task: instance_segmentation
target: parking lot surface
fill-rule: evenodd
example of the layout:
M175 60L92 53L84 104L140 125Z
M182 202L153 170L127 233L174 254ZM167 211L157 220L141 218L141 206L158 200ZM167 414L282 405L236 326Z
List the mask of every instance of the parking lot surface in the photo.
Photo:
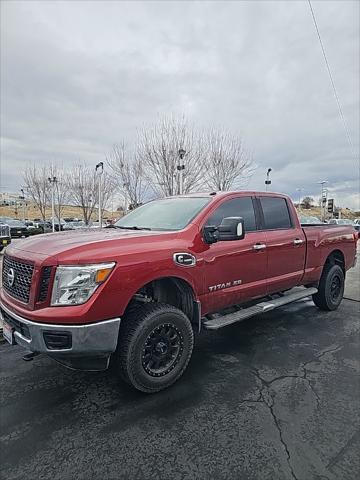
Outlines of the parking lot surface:
M360 281L358 267L348 272L346 297L337 311L326 313L317 309L311 301L299 302L213 333L204 333L197 337L193 357L182 379L170 389L151 396L138 393L117 379L113 371L102 373L84 373L67 370L42 355L27 363L22 360L23 351L19 346L0 345L0 375L1 437L0 458L1 478L8 479L174 479L343 479L357 479L360 474L359 350Z

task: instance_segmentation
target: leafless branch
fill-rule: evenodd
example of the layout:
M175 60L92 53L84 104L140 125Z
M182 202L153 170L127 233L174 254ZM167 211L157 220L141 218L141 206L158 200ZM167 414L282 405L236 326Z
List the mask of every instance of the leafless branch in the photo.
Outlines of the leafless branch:
M244 149L242 141L239 137L234 136L223 130L216 130L212 129L207 135L207 147L205 183L209 189L225 191L233 187L239 187L247 181L252 174L254 169L252 160Z
M132 159L127 151L124 142L118 145L114 145L113 150L107 159L110 167L115 176L115 180L120 191L125 196L125 202L128 201L130 205L136 206L143 203L145 197L148 190L148 183L145 178L143 164L139 156L135 154Z
M142 165L146 168L148 178L154 192L167 196L176 195L178 191L177 165L181 164L185 165L183 176L183 189L184 193L190 192L201 186L204 173L204 151L202 137L183 117L180 118L172 117L162 117L158 123L148 128L144 126L140 132L137 150L137 156ZM182 160L179 159L179 149L183 149L187 152Z
M48 179L48 172L46 166L40 167L35 166L37 165L32 165L27 168L24 173L24 185L28 195L39 209L42 219L45 220L46 216L46 209L48 201L49 184Z
M95 170L82 163L79 163L73 167L67 177L67 182L70 200L73 204L81 207L85 224L88 225L92 214L97 204L98 194Z
M54 185L54 197L55 215L59 222L60 222L65 205L69 199L69 192L66 177L62 168L55 165L51 165L48 170L48 177L52 178L56 176L56 181ZM50 204L51 189L48 185L48 201Z

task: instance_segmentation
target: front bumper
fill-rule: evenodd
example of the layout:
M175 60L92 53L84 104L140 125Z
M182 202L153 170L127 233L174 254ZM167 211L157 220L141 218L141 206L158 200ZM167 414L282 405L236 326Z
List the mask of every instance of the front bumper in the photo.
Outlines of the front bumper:
M107 368L109 363L111 353L115 351L117 346L120 323L120 317L91 324L81 325L57 325L33 322L20 316L12 311L0 301L0 312L4 321L14 329L14 338L16 343L33 352L44 353L48 355L67 367L76 369L87 370L103 370ZM61 345L54 347L54 343L59 343L59 339L64 338L68 340ZM57 342L51 341L51 339L57 339Z

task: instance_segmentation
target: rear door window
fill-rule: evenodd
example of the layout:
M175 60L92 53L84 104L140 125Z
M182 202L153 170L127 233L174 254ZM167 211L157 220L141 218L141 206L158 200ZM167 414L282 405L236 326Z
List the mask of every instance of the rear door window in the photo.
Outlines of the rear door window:
M260 197L260 202L262 209L264 221L264 230L283 229L289 229L293 227L289 211L286 200L284 198L276 197Z
M219 226L224 218L229 217L243 217L246 232L256 231L256 222L252 198L250 197L239 197L226 201L216 209L206 222L206 226Z

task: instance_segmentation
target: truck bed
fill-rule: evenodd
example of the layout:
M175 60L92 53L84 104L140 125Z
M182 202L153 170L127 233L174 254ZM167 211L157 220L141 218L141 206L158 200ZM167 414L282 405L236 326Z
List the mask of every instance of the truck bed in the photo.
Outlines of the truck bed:
M316 224L312 225L304 224L302 228L306 238L306 258L304 272L304 278L310 281L318 279L323 266L326 259L330 253L339 248L339 254L343 256L345 271L354 266L355 250L355 246L354 239L357 234L356 230L349 226L321 224Z

